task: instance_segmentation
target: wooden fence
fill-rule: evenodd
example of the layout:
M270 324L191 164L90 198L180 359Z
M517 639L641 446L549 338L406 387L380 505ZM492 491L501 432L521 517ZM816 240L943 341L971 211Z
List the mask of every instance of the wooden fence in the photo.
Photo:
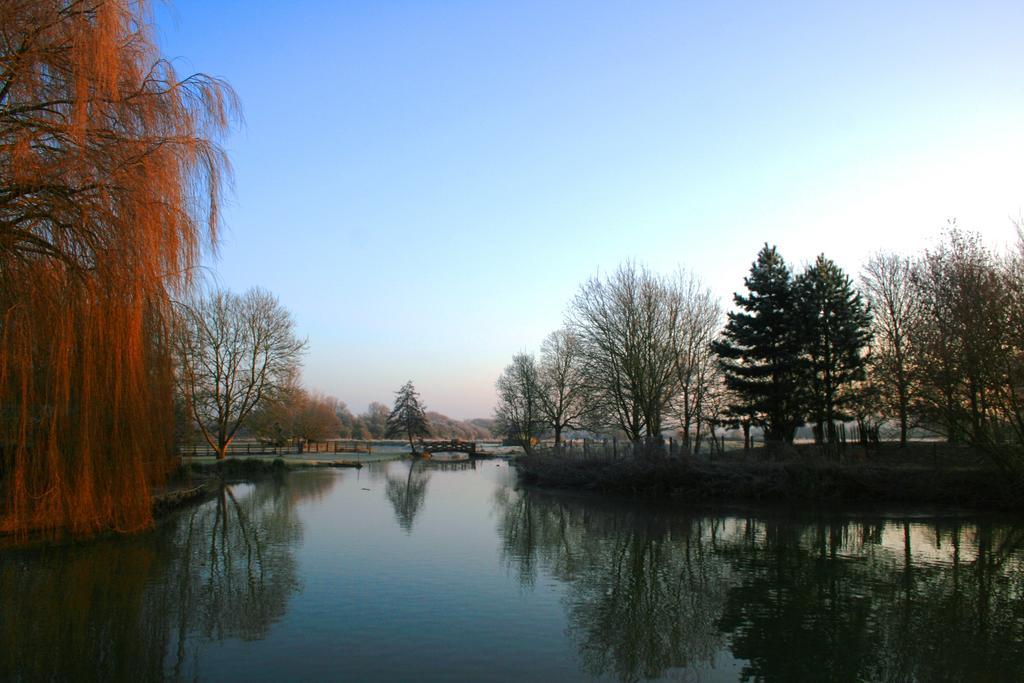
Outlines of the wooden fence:
M372 453L372 447L370 441L350 440L333 440L320 442L299 441L284 445L275 445L252 441L233 443L228 446L226 454L233 457L240 456L263 456L272 455L276 456L309 454L364 453ZM183 447L180 452L183 457L212 457L217 455L216 450L206 444Z
M538 452L579 459L634 457L658 455L672 457L680 457L690 450L677 439L671 437L667 439L640 442L622 441L615 439L578 439L566 440L558 445L551 443L539 445L534 449ZM707 457L724 454L727 446L724 437L702 437L697 454Z

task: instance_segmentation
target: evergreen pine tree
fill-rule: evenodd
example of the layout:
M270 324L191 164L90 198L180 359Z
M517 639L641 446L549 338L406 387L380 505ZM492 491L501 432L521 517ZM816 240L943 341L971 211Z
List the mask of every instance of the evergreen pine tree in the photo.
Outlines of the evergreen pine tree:
M739 310L730 312L721 340L713 344L725 376L726 385L735 399L727 408L728 414L738 421L750 420L752 424L764 427L766 441L791 443L797 427L803 423L803 394L801 380L801 343L792 274L775 248L765 244L745 281L748 295L734 294L734 300Z
M410 380L397 392L394 407L388 417L386 424L386 437L391 438L404 435L408 439L412 452L415 453L415 437L430 436L430 426L425 414L425 407L420 403L419 396Z
M835 263L820 254L815 263L797 277L795 287L798 298L799 317L805 355L805 373L810 417L815 422L815 439L835 443L835 421L853 419L847 410L855 399L851 385L865 379L866 358L864 351L870 339L870 320L865 304L847 276Z

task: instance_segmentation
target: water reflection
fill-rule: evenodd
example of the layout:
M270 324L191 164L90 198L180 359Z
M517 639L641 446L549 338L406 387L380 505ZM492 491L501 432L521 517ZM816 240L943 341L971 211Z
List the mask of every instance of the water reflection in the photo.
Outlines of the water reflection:
M185 510L150 534L69 546L0 552L0 680L300 679L407 680L411 670L422 680L643 680L653 678L776 680L1022 680L1024 660L1024 526L986 521L930 521L686 514L670 507L650 507L510 489L507 470L488 463L418 462L379 463L359 471L306 471L250 485L228 485L199 507ZM433 513L422 514L429 494Z
M423 465L421 460L409 460L407 472L405 476L392 477L389 469L386 485L385 493L392 506L399 525L407 532L411 532L417 515L421 510L426 499L427 487L430 477L430 471Z
M1024 579L1021 544L1024 528L1014 525L833 520L795 522L791 519L692 516L665 508L641 508L506 489L497 491L496 502L504 557L524 585L531 586L542 570L568 583L565 602L570 634L586 672L628 681L698 672L729 656L739 661L741 680L1016 680L1024 666Z
M289 598L299 589L293 550L302 536L302 527L294 508L297 501L321 496L339 480L334 473L317 472L250 485L223 485L211 500L167 521L154 532L130 539L113 539L75 545L4 552L0 557L0 596L18 596L18 600L5 600L0 615L0 680L153 680L199 678L197 650L201 642L229 638L260 639L285 612Z

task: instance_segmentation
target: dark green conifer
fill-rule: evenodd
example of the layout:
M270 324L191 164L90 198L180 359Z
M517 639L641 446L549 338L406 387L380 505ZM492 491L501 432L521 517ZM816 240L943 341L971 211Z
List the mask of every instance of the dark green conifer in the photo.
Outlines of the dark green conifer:
M799 324L803 344L809 415L814 422L816 440L835 443L835 422L849 420L853 417L847 410L855 399L852 385L865 379L866 357L864 351L870 339L870 319L864 302L845 273L832 261L821 254L796 280L795 287L797 297Z
M748 295L734 294L734 301L740 310L728 313L728 321L720 341L715 343L714 348L719 357L726 384L737 399L727 407L729 414L738 420L750 419L753 424L763 426L767 443L792 442L796 428L803 423L803 388L801 382L801 341L792 274L775 248L765 244L745 281Z
M425 407L420 403L419 396L410 380L397 392L394 407L387 419L386 426L386 437L391 438L404 435L408 439L412 452L415 453L415 437L430 436L430 426L425 414Z

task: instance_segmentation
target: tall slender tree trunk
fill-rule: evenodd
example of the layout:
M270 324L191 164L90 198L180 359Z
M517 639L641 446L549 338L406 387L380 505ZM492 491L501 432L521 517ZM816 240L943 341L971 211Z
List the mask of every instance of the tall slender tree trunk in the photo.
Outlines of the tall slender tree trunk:
M682 430L682 448L683 452L689 454L691 442L690 437L690 426L692 418L691 414L689 397L689 388L683 390L683 400L684 404L683 409L684 410Z
M904 448L907 444L908 432L908 401L906 389L902 384L898 389L898 401L899 399L898 413L900 424L900 448Z

